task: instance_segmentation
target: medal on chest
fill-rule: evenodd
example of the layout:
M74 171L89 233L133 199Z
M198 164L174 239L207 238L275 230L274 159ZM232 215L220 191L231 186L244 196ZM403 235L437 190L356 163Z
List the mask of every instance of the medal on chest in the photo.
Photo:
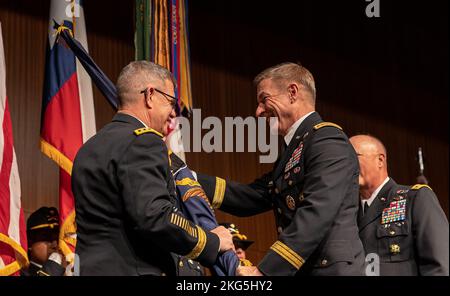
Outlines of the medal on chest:
M285 172L287 172L300 162L301 155L303 151L303 147L304 145L302 141L300 144L293 152L285 167L284 173Z
M382 213L382 219L381 224L386 224L405 220L406 218L406 199L400 197L396 200L390 203L389 207L384 209Z

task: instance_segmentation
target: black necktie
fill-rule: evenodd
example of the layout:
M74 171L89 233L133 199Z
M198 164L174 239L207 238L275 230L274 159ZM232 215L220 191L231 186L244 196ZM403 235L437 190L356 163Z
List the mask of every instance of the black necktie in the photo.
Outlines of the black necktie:
M364 204L363 215L366 215L369 208L369 205L367 201L366 200Z
M285 141L284 140L283 138L283 143L281 149L281 153L284 153L287 149L288 146L287 145Z

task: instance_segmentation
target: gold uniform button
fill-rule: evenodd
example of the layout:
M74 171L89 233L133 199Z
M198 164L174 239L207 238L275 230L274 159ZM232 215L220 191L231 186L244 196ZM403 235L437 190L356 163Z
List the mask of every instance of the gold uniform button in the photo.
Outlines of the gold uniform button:
M179 267L183 267L183 265L184 265L182 261L179 262Z
M164 273L161 273L161 276L166 276L166 273L162 272Z
M324 266L329 262L325 259L323 259L320 264L322 265L320 266Z
M392 255L396 255L400 253L400 246L397 244L392 244L389 246L390 252Z
M390 230L389 233L391 235L395 235L395 231L394 230Z
M279 189L278 188L274 188L276 189L274 190L276 194L279 194Z
M293 183L293 181L291 180L290 181L289 179L288 184L290 187Z
M278 233L281 233L283 231L282 227L278 227L277 229Z
M190 259L187 261L191 264L193 264L193 261Z

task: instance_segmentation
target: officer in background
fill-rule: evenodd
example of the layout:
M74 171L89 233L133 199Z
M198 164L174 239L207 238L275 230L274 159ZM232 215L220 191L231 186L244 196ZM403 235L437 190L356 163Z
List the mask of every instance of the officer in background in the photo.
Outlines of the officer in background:
M27 276L60 276L64 275L65 271L64 265L66 264L64 258L58 248L59 226L59 217L57 209L53 207L42 207L31 214L27 221L27 234L29 250L28 254L30 262L28 269L22 271L20 275Z
M357 153L360 165L360 174L359 179L361 204L358 217L359 233L367 254L374 253L379 259L379 274L383 276L444 275L449 275L449 224L436 196L429 186L421 184L410 186L398 185L393 179L388 176L387 163L387 152L382 142L373 136L365 135L357 135L349 138ZM367 267L366 274L377 271L376 262L368 263L373 265Z
M275 164L272 171L247 185L215 177L198 174L198 179L214 207L236 216L250 216L271 210L274 211L279 236L257 267L239 266L237 275L265 275L269 276L282 275L364 275L364 250L358 234L357 215L359 205L358 186L358 176L359 172L357 156L346 135L338 125L324 121L315 110L316 92L314 79L311 73L303 66L293 63L284 63L267 69L258 75L254 80L257 90L257 103L256 116L268 118L275 117L279 120L276 125L271 125L271 131L277 130L284 138L284 142L286 147Z
M251 244L255 241L248 240L246 235L240 233L239 229L237 228L235 224L231 223L220 223L220 224L229 230L233 237L233 242L235 246L235 250L236 254L240 261L240 265L243 266L253 266L253 264L246 257L246 251Z

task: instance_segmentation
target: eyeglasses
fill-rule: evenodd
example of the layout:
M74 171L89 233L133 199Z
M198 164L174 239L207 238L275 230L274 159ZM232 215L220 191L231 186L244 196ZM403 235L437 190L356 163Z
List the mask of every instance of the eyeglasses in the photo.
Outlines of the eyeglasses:
M153 89L155 91L163 95L165 98L170 104L173 109L179 100L177 98L166 93L156 88L145 88L145 89L140 92L140 93L145 95L145 97L147 97L147 93Z

